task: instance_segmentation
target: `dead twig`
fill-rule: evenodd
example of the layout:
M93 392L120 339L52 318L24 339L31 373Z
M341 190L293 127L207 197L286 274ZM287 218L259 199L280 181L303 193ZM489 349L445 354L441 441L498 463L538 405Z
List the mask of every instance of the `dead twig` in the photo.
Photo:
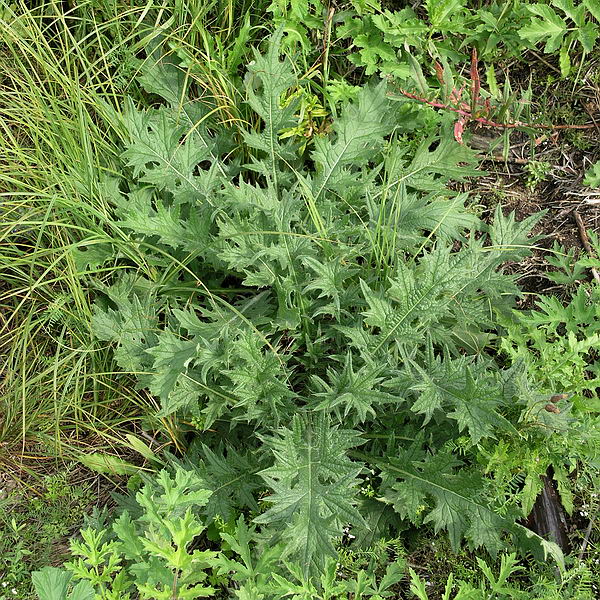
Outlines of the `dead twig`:
M584 247L590 258L594 258L594 256L584 224L582 219L576 209L573 209L573 215L575 220L578 228L581 241ZM593 267L591 267L591 271L593 276L597 283L600 283L600 275L597 270Z
M594 522L594 518L591 518L585 532L584 539L578 557L580 561L582 560L588 545Z
M492 155L488 154L483 156L482 159L484 162L486 161L504 163L512 163L522 165L526 165L531 161L528 159L516 157L509 157L505 159L503 156L496 155Z
M534 51L530 50L529 52L535 56L538 60L544 64L549 68L558 74L562 77L562 74L559 68L556 67L547 61L540 55Z

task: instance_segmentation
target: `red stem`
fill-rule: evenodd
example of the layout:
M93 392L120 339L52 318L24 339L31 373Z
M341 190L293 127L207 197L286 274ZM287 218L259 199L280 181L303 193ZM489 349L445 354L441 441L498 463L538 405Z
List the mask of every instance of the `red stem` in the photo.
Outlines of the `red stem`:
M580 129L590 129L595 127L595 124L571 125L564 124L562 125L536 124L531 124L518 121L510 123L498 123L487 119L483 117L473 117L472 112L467 110L456 108L440 102L432 101L399 88L396 90L404 96L415 100L433 107L451 111L463 116L468 117L468 120L472 120L486 126L508 129L522 127L555 130Z

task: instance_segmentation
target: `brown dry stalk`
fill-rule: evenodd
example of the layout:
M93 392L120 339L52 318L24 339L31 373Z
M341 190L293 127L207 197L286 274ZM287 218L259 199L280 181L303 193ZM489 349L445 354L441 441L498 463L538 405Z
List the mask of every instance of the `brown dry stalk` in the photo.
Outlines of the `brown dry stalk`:
M577 225L582 243L584 247L590 258L594 258L594 254L592 250L586 230L582 219L577 210L573 210L573 214ZM593 267L591 267L591 271L593 276L597 283L600 283L600 275L597 270Z

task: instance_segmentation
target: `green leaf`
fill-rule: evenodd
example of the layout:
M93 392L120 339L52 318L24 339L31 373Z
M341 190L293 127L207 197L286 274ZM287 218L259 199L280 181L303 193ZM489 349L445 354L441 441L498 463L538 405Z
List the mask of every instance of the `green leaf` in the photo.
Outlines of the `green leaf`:
M464 11L464 0L426 0L425 4L426 6L430 22L433 28L444 30L453 16Z
M457 422L459 431L467 430L474 446L484 438L495 437L496 431L513 429L509 423L498 411L505 400L503 387L505 383L488 371L486 365L463 359L454 359L435 357L427 362L424 368L413 362L408 370L413 372L410 390L418 393L418 397L411 407L412 412L425 415L425 424L436 414L438 421L442 414Z
M214 520L218 515L227 523L240 507L255 511L259 510L254 494L261 488L261 483L257 476L260 464L249 450L246 454L238 453L231 445L219 452L214 452L207 446L203 444L201 452L203 459L201 465L197 467L200 477L204 480L206 487L212 492L204 511L208 520Z
M307 266L313 271L315 275L305 287L303 292L316 291L321 291L317 298L331 298L333 302L333 306L329 305L320 308L315 312L314 316L321 314L331 314L339 318L341 315L341 306L342 290L344 289L345 281L354 275L359 269L350 267L338 258L323 263L313 257L307 256L302 258L303 264Z
M527 7L531 13L542 18L532 18L529 24L523 27L519 31L519 35L533 44L538 44L545 40L545 46L544 51L547 53L555 52L561 45L564 37L568 30L567 23L549 6L541 4L534 4Z
M500 403L501 397L500 390L496 387L482 385L475 381L471 370L467 367L465 371L466 376L465 387L459 390L452 390L452 400L455 406L454 411L448 413L448 417L456 419L461 433L464 429L468 430L473 445L478 444L482 438L495 437L494 432L504 426L508 421L499 415L496 409Z
M600 160L599 162L594 163L590 169L586 173L583 182L586 185L595 188L600 188Z
M361 278L360 282L362 294L368 305L369 309L363 312L364 320L365 324L371 327L385 330L391 319L396 316L392 307L392 304L385 299L382 294L377 294L371 290L367 284Z
M111 244L97 240L87 238L78 247L72 250L73 258L78 272L83 273L89 270L93 270L98 269L104 265L107 261L114 257L114 250Z
M78 455L78 460L86 467L97 472L106 474L129 475L135 474L139 471L139 467L118 457L97 452Z
M315 163L317 175L311 185L312 197L316 203L327 190L337 191L342 197L347 194L349 185L356 181L355 170L376 159L378 150L383 146L384 136L391 132L393 123L389 117L390 106L385 94L386 88L385 81L376 86L368 86L360 90L356 101L348 103L345 107L340 118L335 120L332 127L333 135L326 137L318 137L314 140L315 148L311 156Z
M128 512L124 511L115 521L112 525L112 529L117 536L122 545L121 548L124 555L128 560L134 561L143 562L144 546L143 542L139 535L139 531Z
M577 29L576 35L585 53L589 53L593 51L596 45L596 42L599 34L599 30L597 25L590 22Z
M373 24L384 33L384 37L385 41L397 48L406 48L406 46L411 46L421 48L429 28L428 24L423 20L419 19L412 8L408 7L400 10L392 12L387 10L380 14L374 14L371 18Z
M149 93L158 95L165 100L172 106L178 106L184 100L186 91L185 87L186 79L186 71L164 57L155 58L153 54L141 64L141 74L137 79L144 89Z
M177 204L205 199L210 203L211 179L210 172L195 174L196 166L203 161L216 162L216 142L207 137L203 137L197 129L189 136L187 126L181 124L176 113L169 109L162 108L155 112L148 111L144 113L137 112L130 103L124 119L130 136L129 148L122 154L128 166L132 167L134 176L142 182L152 184L156 189L169 191Z
M453 548L457 549L462 538L466 537L473 547L483 546L492 554L497 553L503 546L501 539L501 531L511 531L512 522L495 511L490 505L485 493L486 489L484 478L473 469L469 469L449 453L440 453L425 460L415 461L406 460L401 455L381 465L388 489L386 496L402 516L417 520L417 516L428 503L430 498L434 504L424 518L424 522L432 522L436 533L441 529L447 529Z
M327 374L327 381L315 375L312 377L312 381L318 391L314 393L315 401L310 404L312 409L326 413L332 412L336 414L340 422L347 422L349 417L352 427L375 417L384 405L392 403L399 403L401 399L380 389L383 378L379 376L383 369L374 367L370 365L365 365L354 371L352 355L349 351L346 356L342 370L328 369Z
M420 600L430 600L426 590L425 583L416 573L412 567L410 567L409 572L411 579L410 592Z
M541 236L534 236L530 237L530 231L541 218L545 215L546 211L541 211L530 216L520 221L516 220L514 212L512 212L505 217L499 205L495 211L493 222L489 229L490 244L490 248L498 251L502 256L504 261L511 260L511 261L518 260L528 254L530 249Z
M150 364L151 358L146 351L156 344L157 306L154 287L147 281L129 273L117 279L111 287L99 286L106 295L108 302L95 304L92 319L93 332L98 340L116 343L115 359L120 368L127 372L143 373Z
M486 82L488 86L489 90L491 94L494 99L500 99L500 92L497 81L495 71L494 64L489 64L486 69Z
M419 93L423 95L427 95L429 91L429 86L425 77L422 70L420 62L410 53L407 53L407 59L410 66L411 76L413 80L417 86Z
M566 15L569 18L579 27L583 27L585 20L585 8L583 4L581 4L575 8L573 0L552 0L552 4L556 7L563 11Z
M119 222L124 228L131 229L135 234L144 236L148 238L156 238L162 243L174 248L181 248L189 252L200 254L205 253L211 225L211 213L202 206L197 207L193 212L183 211L180 206L173 206L156 199L151 188L142 188L133 191L126 195L120 194L116 202L116 211L119 218Z
M377 71L379 65L383 62L390 61L388 62L397 61L396 53L391 45L385 42L379 32L371 31L357 35L353 39L354 44L361 49L349 57L354 64L365 67L365 75L371 75Z
M246 88L249 104L265 124L261 132L244 132L244 140L248 146L266 153L266 162L262 166L260 162L255 162L255 168L269 177L277 189L279 174L279 163L283 160L294 160L291 142L283 146L279 140L279 131L295 125L294 114L297 102L293 101L282 107L282 98L297 81L288 58L280 61L281 45L283 31L281 27L270 39L267 53L262 55L254 49L254 62L249 65Z
M236 595L242 600L261 600L264 596L257 590L263 590L271 583L273 576L277 571L280 563L282 551L281 545L269 545L262 547L260 552L254 552L256 537L255 527L248 527L245 522L244 517L240 516L237 521L234 535L227 532L221 532L221 537L241 559L242 562L230 558L223 553L216 559L220 574L226 574L241 587L241 593Z
M596 21L600 23L600 0L583 0L583 4L592 15Z
M562 46L560 50L559 57L559 61L560 69L562 77L568 77L571 70L571 63L568 46Z
M88 581L80 581L72 590L70 594L67 594L72 575L65 570L54 567L45 567L38 571L34 571L31 575L34 589L40 600L94 600L95 596L94 589Z
M333 541L341 536L343 525L347 523L363 523L363 519L356 509L357 477L363 467L347 458L347 451L361 443L356 432L332 427L326 417L319 417L311 420L295 415L292 422L292 429L282 428L276 436L265 438L275 457L275 465L261 472L263 478L273 492L267 499L272 506L263 514L256 518L255 522L265 524L280 524L287 554L296 558L305 574L323 569L327 556L337 556Z
M154 358L150 389L152 393L166 402L180 377L185 378L189 365L197 355L197 345L196 341L182 339L168 330L161 333L157 345L147 351Z
M463 145L459 144L450 137L440 138L436 136L425 138L419 145L410 163L405 160L406 149L398 145L386 158L386 174L388 178L383 193L388 193L394 190L396 186L403 185L414 190L425 192L443 192L449 194L445 184L452 180L458 180L462 181L472 176L479 176L485 173L476 168L477 158L474 151Z
M265 342L252 332L241 336L231 344L233 366L224 373L231 382L231 394L234 398L233 407L238 410L240 420L249 421L254 420L276 426L281 416L289 414L292 409L291 401L295 396L294 392L289 388L287 381L289 376L282 358L270 349L264 349Z
M68 587L72 577L70 573L61 569L53 567L44 567L42 570L32 573L32 579L35 590L41 600L66 600L67 596Z
M158 458L155 452L151 449L149 445L143 441L138 437L132 434L126 434L125 436L131 448L138 453L144 458L149 461L156 461Z

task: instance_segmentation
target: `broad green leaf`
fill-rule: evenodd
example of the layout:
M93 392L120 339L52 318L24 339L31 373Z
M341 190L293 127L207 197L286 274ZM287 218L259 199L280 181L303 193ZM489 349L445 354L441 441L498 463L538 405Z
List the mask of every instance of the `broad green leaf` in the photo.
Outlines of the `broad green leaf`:
M423 45L424 35L428 33L429 27L426 22L418 18L412 8L407 7L400 10L392 12L387 10L380 14L374 14L371 18L374 25L385 34L385 41L398 48L409 46L420 47Z
M156 345L147 351L154 357L150 389L153 393L166 403L179 378L186 378L189 365L198 354L197 343L193 340L182 339L170 331L163 331L160 336Z
M599 33L599 29L596 24L589 22L577 29L576 35L585 53L589 53L594 50Z
M131 141L123 156L139 181L150 184L158 189L170 192L178 205L205 199L210 202L208 195L211 190L211 176L202 172L195 174L198 163L205 161L215 162L216 144L197 135L197 129L192 135L188 135L187 127L178 122L177 114L166 108L162 108L155 112L138 113L130 103L125 118Z
M55 567L44 567L42 570L32 573L32 579L35 590L38 595L40 600L66 600L68 589L72 576L69 572Z
M578 27L582 27L585 22L585 8L583 4L580 4L575 8L573 0L552 0L552 5L564 12L566 16L574 22Z
M500 99L500 93L496 77L494 65L492 64L486 67L486 82L488 86L490 92L494 99Z
M376 86L367 86L360 91L356 101L347 104L340 117L333 123L333 134L327 137L316 137L315 142L315 149L311 156L316 166L316 176L311 186L313 202L318 202L326 191L331 190L344 196L349 186L357 179L353 172L377 158L377 153L383 145L385 136L391 132L393 124L389 116L390 108L385 92L386 84L382 82Z
M534 4L527 7L531 13L542 18L532 18L529 24L522 27L519 31L519 35L533 44L537 44L545 41L545 45L544 52L551 53L558 50L568 29L567 23L549 6L541 4Z
M592 15L596 21L600 23L600 0L583 0L583 4Z
M207 519L212 520L219 516L227 523L241 506L253 511L259 510L255 495L261 486L261 482L257 475L260 463L253 457L251 452L244 454L239 453L232 447L228 447L219 452L213 452L207 445L202 445L201 454L203 458L201 465L197 467L200 476L206 483L206 487L212 492L204 510Z
M282 145L279 140L279 131L294 126L294 114L297 103L293 101L282 107L282 97L297 82L288 59L280 60L281 46L283 30L279 29L270 39L268 51L263 55L256 51L253 63L249 65L246 88L248 97L248 103L264 123L263 131L249 131L244 134L244 141L252 148L263 152L267 156L263 167L260 162L255 162L255 168L271 178L274 185L278 188L279 164L282 160L295 160L290 144Z
M138 76L138 81L148 93L155 94L167 101L172 106L176 106L182 103L185 99L186 89L185 90L186 75L185 70L164 58L155 58L155 54L151 54L141 65L141 75Z
M143 441L138 437L132 434L126 434L125 437L133 450L137 452L144 458L149 461L153 461L157 460L157 456L155 452Z
M109 301L103 305L96 303L92 320L93 333L98 340L116 343L115 359L120 368L130 373L143 373L149 366L151 357L146 351L156 343L157 305L155 297L155 288L148 282L130 273L119 278L109 287L100 286L101 291L105 293Z
M78 459L83 465L92 470L97 472L106 474L129 475L135 474L139 471L139 467L121 458L97 452L85 454L79 454Z

